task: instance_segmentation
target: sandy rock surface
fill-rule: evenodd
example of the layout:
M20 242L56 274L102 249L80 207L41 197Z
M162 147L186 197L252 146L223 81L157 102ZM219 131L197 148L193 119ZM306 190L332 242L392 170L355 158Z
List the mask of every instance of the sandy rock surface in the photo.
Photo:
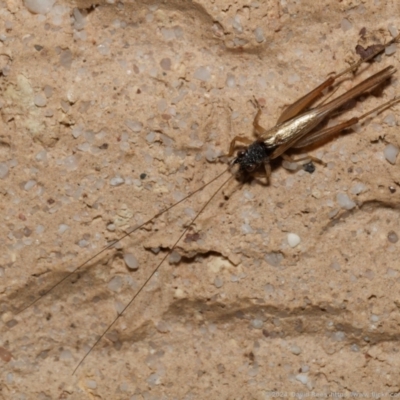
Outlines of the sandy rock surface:
M1 75L0 186L1 228L0 247L0 396L5 399L259 399L336 394L347 397L352 392L383 398L400 391L399 365L400 283L399 241L400 173L396 151L400 147L398 105L309 152L328 164L317 165L314 173L288 171L277 160L268 188L254 181L241 187L232 179L215 197L182 238L172 254L168 253L195 215L217 190L228 174L91 261L23 313L19 311L116 238L216 177L227 167L214 159L227 151L234 135L252 137L255 97L263 107L262 126L273 127L283 108L359 58L354 48L386 43L400 30L400 2L390 0L340 1L139 1L118 2L6 0L0 3L0 67ZM399 71L384 89L365 97L338 119L360 115L400 94ZM360 68L356 78L343 80L336 95L389 64L399 68L400 52L393 46L374 63ZM165 256L166 261L123 315L72 375L79 362Z

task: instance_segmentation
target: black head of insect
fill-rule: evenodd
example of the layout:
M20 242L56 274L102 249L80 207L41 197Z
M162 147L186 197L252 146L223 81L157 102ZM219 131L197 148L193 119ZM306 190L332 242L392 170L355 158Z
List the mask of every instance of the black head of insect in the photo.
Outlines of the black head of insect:
M268 146L262 141L255 141L250 145L246 148L242 149L238 151L236 157L232 162L232 166L238 165L239 167L238 171L239 175L246 174L253 172L259 167L263 164L269 163L270 155L274 149Z

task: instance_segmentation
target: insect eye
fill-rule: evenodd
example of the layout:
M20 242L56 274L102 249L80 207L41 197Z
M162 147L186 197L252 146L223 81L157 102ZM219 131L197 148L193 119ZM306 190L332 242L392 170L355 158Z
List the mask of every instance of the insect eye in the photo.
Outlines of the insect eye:
M240 157L241 157L245 156L246 152L245 150L240 150L237 152L237 156Z
M249 164L251 165L246 166L246 170L247 172L251 172L254 171L255 167L256 169L256 165L254 164Z

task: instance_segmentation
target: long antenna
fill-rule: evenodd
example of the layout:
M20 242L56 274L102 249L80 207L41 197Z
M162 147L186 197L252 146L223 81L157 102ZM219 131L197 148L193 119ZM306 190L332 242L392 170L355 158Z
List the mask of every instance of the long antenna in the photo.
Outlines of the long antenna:
M144 288L159 269L166 259L172 252L176 247L182 238L197 219L214 198L220 191L230 180L234 178L234 175L232 175L224 181L207 201L201 208L196 215L191 221L189 225L187 226L171 248L162 259L131 299L119 314L114 319L104 331L81 360L75 368L72 374L73 376L77 370L82 364L92 351L117 321L124 313L134 301L142 291ZM228 171L226 170L212 181L207 184L212 182L226 172Z
M105 247L96 253L69 273L63 278L52 286L46 291L33 301L23 308L16 313L17 315L21 313L35 304L44 297L52 291L66 280L77 272L81 268L87 264L101 254L112 247L117 243L160 216L176 206L182 202L183 202L209 185L220 178L220 177L230 170L228 168L208 182L203 185L182 199L171 205L167 207L152 217L138 226L133 228L123 235L115 240Z

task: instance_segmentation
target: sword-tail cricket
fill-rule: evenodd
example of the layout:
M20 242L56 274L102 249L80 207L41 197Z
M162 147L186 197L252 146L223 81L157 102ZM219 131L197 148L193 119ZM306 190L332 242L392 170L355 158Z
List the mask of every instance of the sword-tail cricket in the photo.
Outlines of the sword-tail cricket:
M391 65L382 69L344 93L331 99L340 84L340 78L356 73L357 69L362 65L372 60L388 46L399 41L399 35L377 49L366 58L362 58L339 73L332 74L320 85L284 109L275 126L270 129L263 128L260 124L262 109L257 100L252 101L256 108L256 114L253 123L256 140L241 136L235 136L232 140L226 155L219 158L228 158L228 168L211 180L139 225L135 227L102 249L70 272L62 279L41 293L36 299L19 311L20 313L32 306L78 272L82 268L104 252L116 246L121 240L149 224L181 203L201 191L227 174L229 175L218 187L186 226L169 249L129 301L120 311L114 319L100 335L76 366L73 373L78 369L93 350L133 303L190 229L205 209L227 184L235 179L239 181L238 187L242 186L250 179L255 178L265 184L263 179L269 182L271 175L271 162L279 157L292 161L298 161L311 160L324 166L323 160L307 155L295 160L285 153L289 150L307 148L325 142L361 121L374 116L389 108L400 101L400 95L357 117L353 117L330 127L321 127L334 113L342 113L341 108L359 96L364 95L388 81L396 71L395 67ZM325 97L327 97L314 107L314 103Z

